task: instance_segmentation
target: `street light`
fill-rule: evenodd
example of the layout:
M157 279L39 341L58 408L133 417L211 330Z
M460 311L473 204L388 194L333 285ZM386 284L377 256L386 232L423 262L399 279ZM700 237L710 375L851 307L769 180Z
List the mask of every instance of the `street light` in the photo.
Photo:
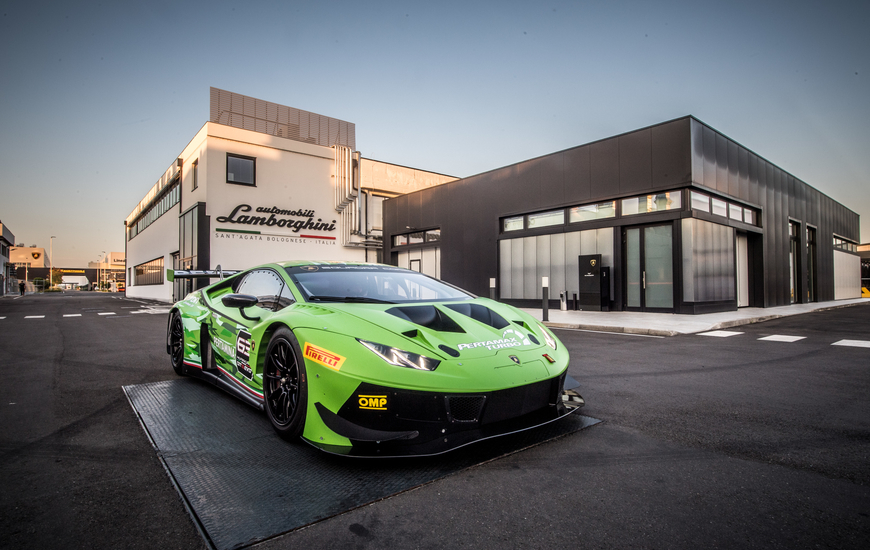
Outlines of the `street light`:
M106 257L106 251L102 251L103 256L100 262L98 272L98 289L102 291L102 284L105 273L105 269L104 264Z
M53 284L53 240L57 236L50 236L50 271L49 284L49 288L51 288Z

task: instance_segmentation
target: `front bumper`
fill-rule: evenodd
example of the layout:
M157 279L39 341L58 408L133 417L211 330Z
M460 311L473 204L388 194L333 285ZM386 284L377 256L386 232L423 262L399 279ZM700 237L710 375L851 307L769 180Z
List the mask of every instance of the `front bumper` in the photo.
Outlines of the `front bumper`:
M579 384L565 373L551 379L510 389L469 394L463 393L439 393L403 390L362 383L336 414L318 402L314 405L325 425L334 432L351 440L352 446L338 446L305 440L325 452L350 456L401 457L436 455L479 441L531 429L560 419L578 410L585 403L575 389Z

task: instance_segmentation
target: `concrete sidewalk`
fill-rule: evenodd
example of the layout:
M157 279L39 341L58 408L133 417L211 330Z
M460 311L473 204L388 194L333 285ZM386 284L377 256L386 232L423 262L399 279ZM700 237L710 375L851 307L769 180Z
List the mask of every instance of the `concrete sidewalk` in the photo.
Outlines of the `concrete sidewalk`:
M868 297L858 299L844 300L766 308L742 308L736 311L709 314L689 315L616 311L612 312L548 310L549 321L545 324L549 327L663 336L697 333L755 323L787 316L870 303ZM542 309L522 308L537 319L542 320Z

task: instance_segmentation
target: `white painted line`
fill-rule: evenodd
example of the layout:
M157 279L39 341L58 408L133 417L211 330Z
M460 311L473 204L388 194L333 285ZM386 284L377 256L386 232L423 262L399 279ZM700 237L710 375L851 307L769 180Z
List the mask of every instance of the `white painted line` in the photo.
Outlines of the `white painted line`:
M712 331L704 333L698 333L702 336L723 337L728 337L743 334L743 332L728 331L720 330Z
M831 345L840 346L859 347L870 348L870 341L856 340L851 340L845 339L834 343Z
M80 317L83 315L79 314L64 314L63 317Z
M36 315L32 316L25 316L25 319L41 319L45 317L44 315Z
M766 337L760 338L757 340L766 341L785 342L789 343L801 340L807 337L796 336L778 335L772 335Z
M115 315L115 312L101 312L97 314L101 316L110 315Z
M1 318L0 316L0 320L4 319L7 317L3 316Z

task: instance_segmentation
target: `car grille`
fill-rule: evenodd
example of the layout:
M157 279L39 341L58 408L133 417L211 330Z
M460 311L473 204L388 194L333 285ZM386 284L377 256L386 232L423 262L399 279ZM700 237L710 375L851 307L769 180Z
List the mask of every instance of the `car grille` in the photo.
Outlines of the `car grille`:
M469 396L454 396L445 397L448 418L453 422L477 422L480 418L483 407L486 400L486 396L475 395Z

